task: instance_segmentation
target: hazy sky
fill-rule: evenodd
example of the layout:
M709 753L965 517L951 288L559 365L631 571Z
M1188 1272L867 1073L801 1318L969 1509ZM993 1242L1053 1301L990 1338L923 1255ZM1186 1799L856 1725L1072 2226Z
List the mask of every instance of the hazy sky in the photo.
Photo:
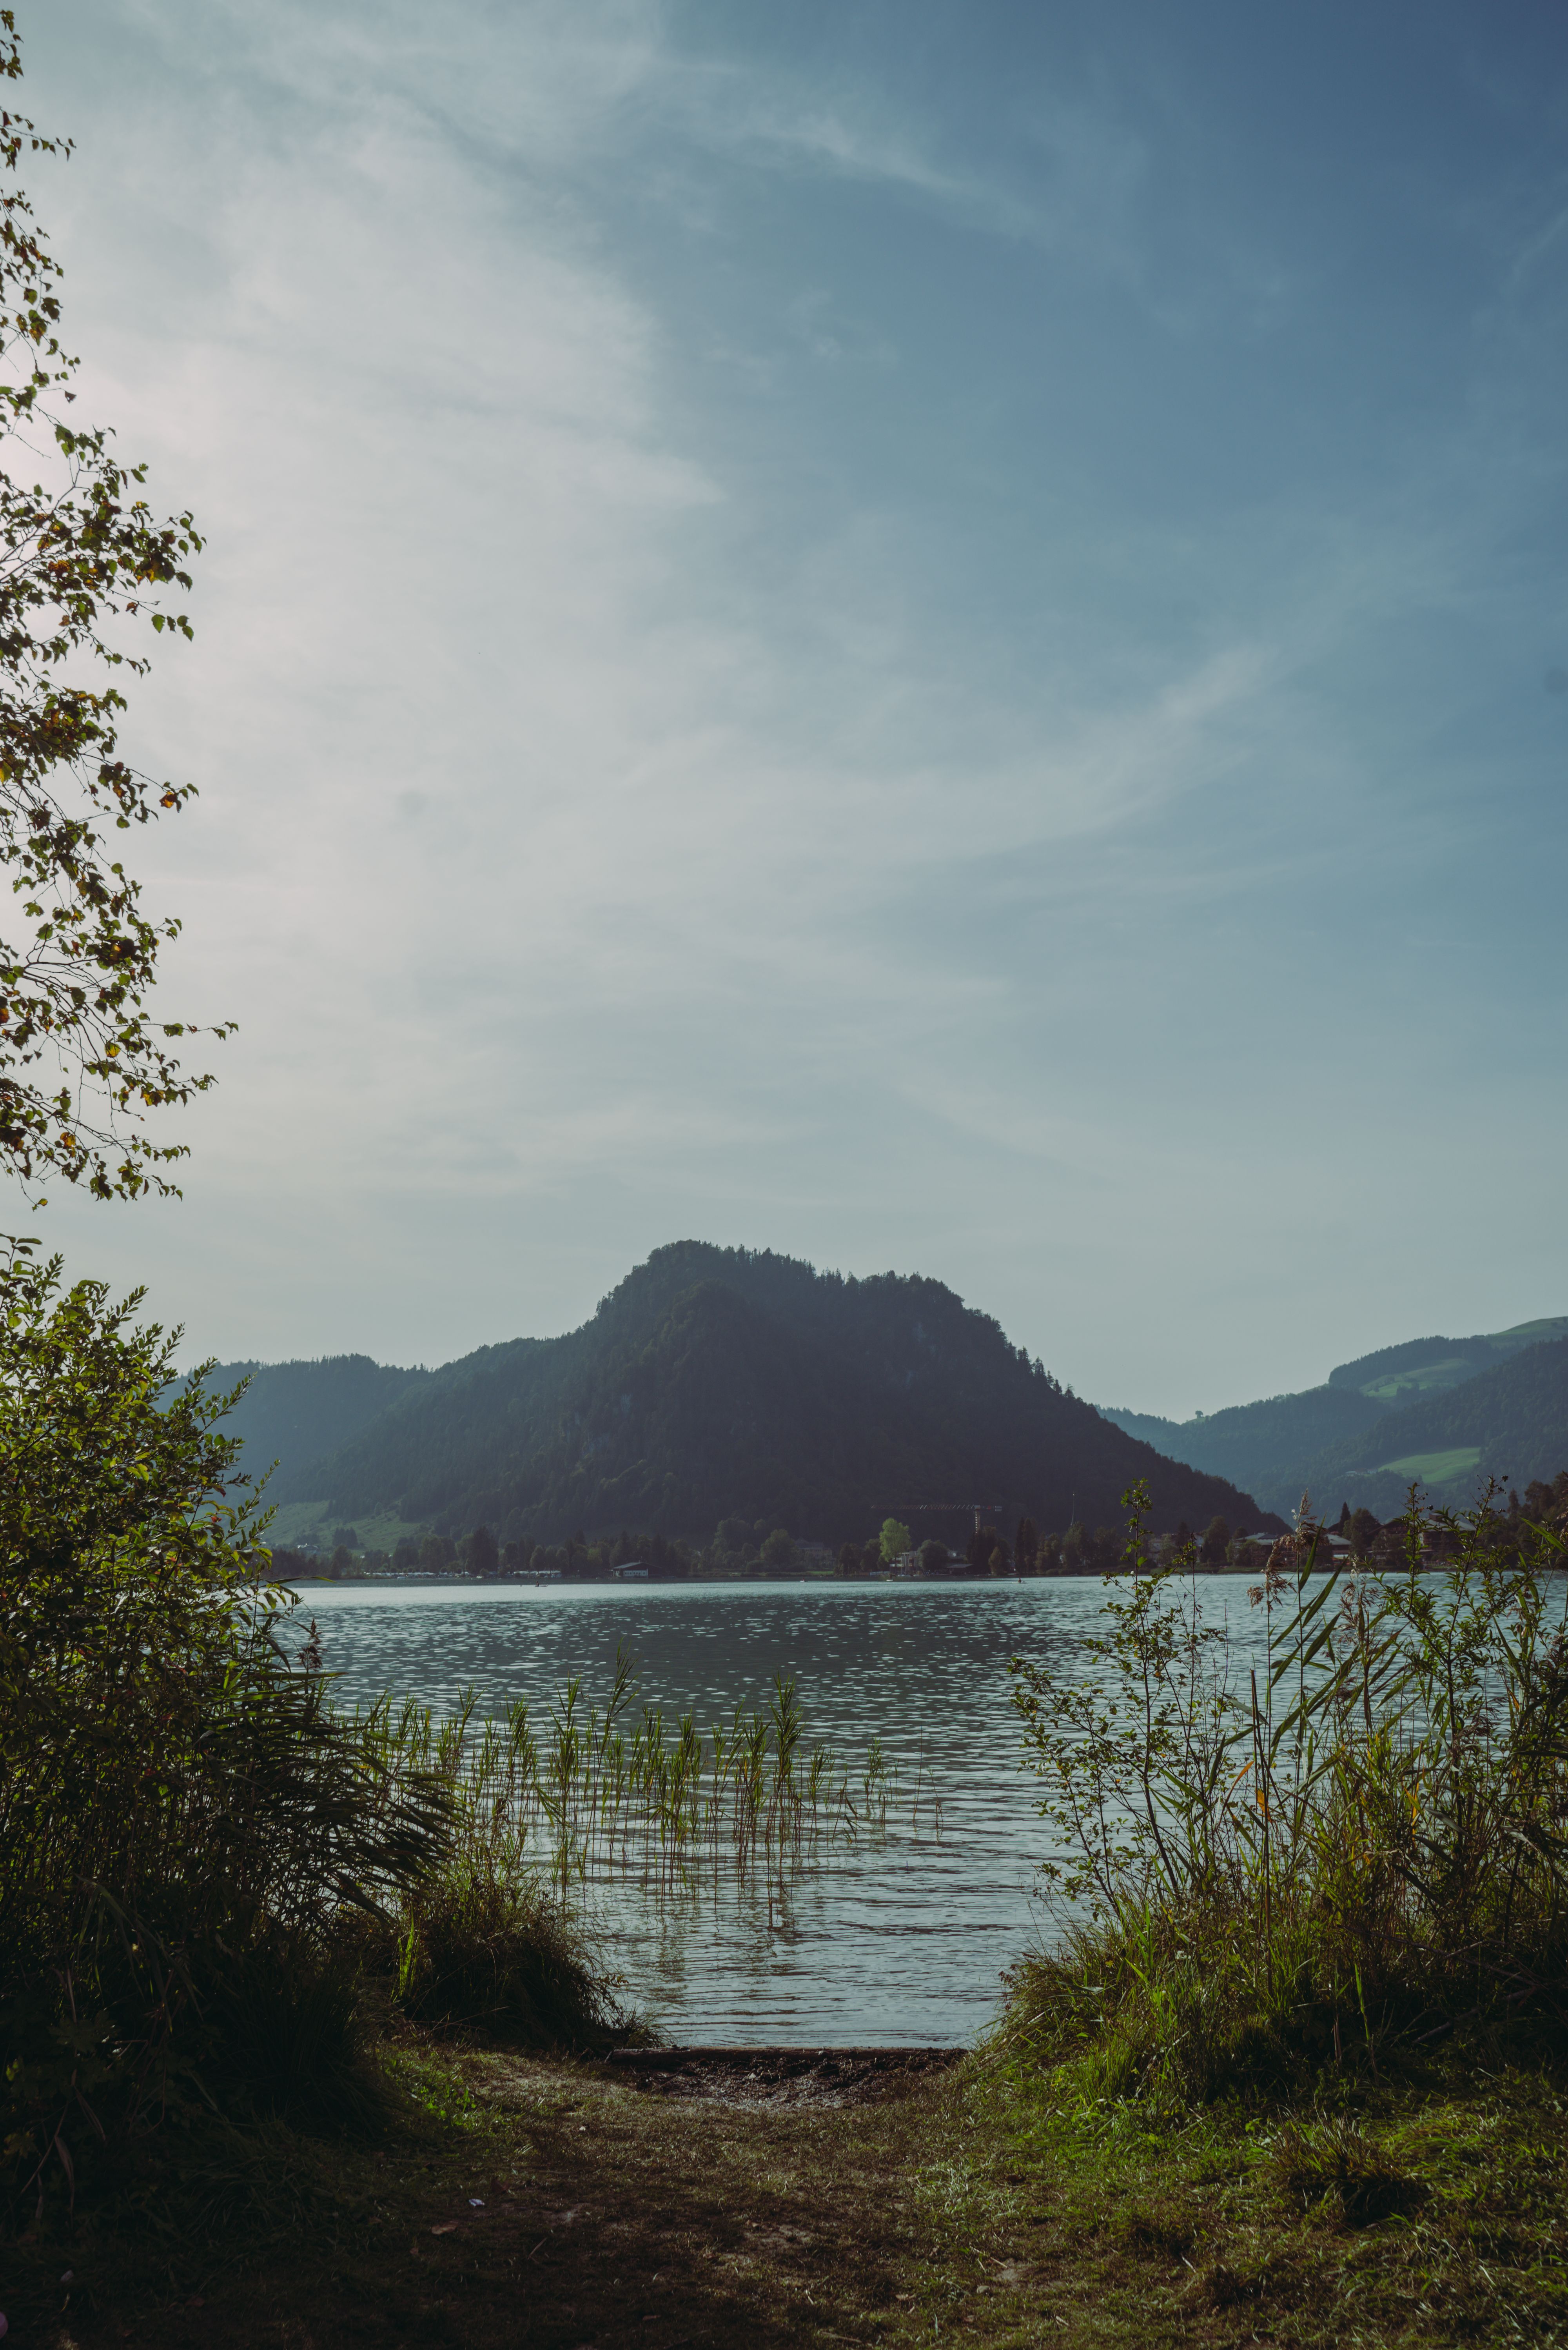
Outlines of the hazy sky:
M170 1008L242 1023L194 1114L183 1202L119 1211L55 1194L34 1227L225 1357L359 1350L407 1361L572 1325L651 1246L687 1235L943 1278L1093 1399L1182 1413L1303 1384L1376 1343L1568 1311L1563 904L1568 741L1568 23L1558 0L1258 7L1253 0L790 0L783 6L492 0L20 0L27 110L78 142L69 165L29 164L27 186L67 266L67 324L91 409L211 535L192 608L198 644L165 653L125 738L140 764L199 783L198 807L137 851L187 931L170 965Z

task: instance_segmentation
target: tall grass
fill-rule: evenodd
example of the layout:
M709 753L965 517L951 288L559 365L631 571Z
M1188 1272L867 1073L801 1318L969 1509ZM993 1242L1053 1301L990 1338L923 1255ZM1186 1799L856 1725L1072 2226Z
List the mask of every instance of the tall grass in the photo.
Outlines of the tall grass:
M1568 1609L1560 1537L1547 1530L1508 1530L1492 1503L1434 1526L1410 1503L1402 1566L1383 1577L1326 1571L1326 1544L1306 1508L1251 1594L1264 1626L1262 1669L1239 1674L1221 1629L1205 1619L1193 1559L1150 1572L1146 1551L1147 1495L1134 1488L1127 1563L1132 1579L1107 1585L1105 1626L1075 1669L1013 1659L1014 1699L1058 1848L1044 1873L1060 1910L1058 1944L1017 1970L1009 2029L1048 2059L1077 2058L1088 2095L1181 2102L1288 2082L1325 2066L1375 2073L1465 2031L1504 2043L1568 2022Z
M898 1783L877 1741L872 1742L857 1784L826 1745L807 1746L802 1709L794 1680L780 1675L763 1711L736 1709L704 1735L689 1712L670 1723L657 1704L638 1701L632 1662L619 1650L604 1703L586 1700L580 1676L567 1679L538 1716L521 1700L499 1718L480 1718L472 1690L444 1720L412 1700L397 1711L386 1700L358 1721L394 1778L440 1782L449 1803L464 1867L502 1881L532 1867L565 1893L593 1877L636 1881L649 1891L688 1883L701 1871L776 1877L801 1866L828 1844L885 1830Z

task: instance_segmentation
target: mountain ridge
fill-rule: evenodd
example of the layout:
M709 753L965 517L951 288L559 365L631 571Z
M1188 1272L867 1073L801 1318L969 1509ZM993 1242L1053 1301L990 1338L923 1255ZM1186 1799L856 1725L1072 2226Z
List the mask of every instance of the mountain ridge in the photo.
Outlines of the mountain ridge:
M956 1499L995 1504L999 1521L1029 1514L1043 1527L1118 1521L1121 1492L1138 1475L1149 1482L1158 1517L1262 1526L1269 1514L1231 1482L1164 1458L1111 1424L944 1285L921 1275L842 1276L776 1254L683 1241L660 1249L622 1279L576 1332L490 1347L423 1376L331 1448L283 1464L270 1497L321 1504L347 1521L380 1514L455 1534L476 1524L542 1540L633 1524L658 1533L706 1539L721 1518L766 1519L805 1539L861 1539L891 1513L909 1518L918 1533L961 1534L954 1515L919 1506Z
M1335 1367L1320 1387L1239 1405L1184 1422L1084 1402L1008 1341L999 1324L925 1275L844 1276L767 1252L682 1241L656 1251L611 1289L576 1331L487 1345L435 1369L387 1367L360 1356L218 1369L220 1386L249 1369L253 1384L231 1421L256 1468L281 1456L269 1499L461 1533L464 1517L550 1540L587 1522L704 1534L720 1516L765 1517L803 1535L862 1535L879 1503L925 1532L957 1539L957 1518L915 1506L962 1494L1062 1527L1071 1514L1114 1523L1122 1487L1141 1473L1170 1520L1222 1514L1234 1525L1287 1517L1304 1492L1333 1515L1343 1502L1392 1515L1414 1475L1440 1501L1462 1504L1485 1476L1550 1480L1568 1461L1568 1317L1548 1317L1498 1332L1400 1341ZM1219 1482L1214 1492L1171 1482L1173 1469Z
M1331 1486L1342 1487L1352 1507L1367 1507L1385 1518L1401 1507L1410 1482L1473 1491L1490 1479L1520 1489L1533 1482L1549 1482L1568 1461L1568 1337L1540 1342L1457 1388L1386 1415L1379 1427L1355 1445L1334 1449L1306 1464L1308 1488L1326 1497ZM1436 1467L1463 1454L1474 1456L1443 1477Z
M1182 1423L1105 1406L1106 1417L1172 1456L1243 1484L1269 1508L1287 1514L1305 1492L1329 1509L1343 1501L1390 1513L1400 1506L1409 1481L1383 1464L1410 1459L1431 1465L1416 1472L1439 1500L1457 1504L1468 1499L1475 1480L1498 1471L1520 1482L1552 1477L1568 1461L1568 1378L1549 1367L1541 1375L1560 1402L1549 1399L1533 1373L1511 1383L1509 1374L1521 1363L1568 1343L1568 1317L1546 1317L1501 1331L1456 1338L1442 1335L1397 1343L1336 1367L1320 1387L1236 1406ZM1440 1442L1432 1431L1454 1431Z

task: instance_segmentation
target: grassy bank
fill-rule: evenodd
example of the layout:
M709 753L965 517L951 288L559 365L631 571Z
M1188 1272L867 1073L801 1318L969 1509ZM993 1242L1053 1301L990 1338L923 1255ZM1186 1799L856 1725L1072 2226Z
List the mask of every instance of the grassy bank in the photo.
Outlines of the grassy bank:
M439 2043L410 2030L389 2055L397 2107L378 2134L319 2140L281 2130L232 2156L142 2180L121 2210L8 2251L5 2276L14 2341L64 2350L140 2342L152 2350L325 2350L325 2345L621 2345L971 2342L1124 2345L1552 2344L1568 2339L1568 2092L1552 2072L1462 2072L1380 2090L1345 2108L1207 2113L1150 2129L1133 2112L1068 2105L1039 2074L978 2063L866 2105L764 2106L655 2096L604 2064Z
M1173 2116L1228 2096L1262 2102L1379 2081L1451 2043L1489 2064L1554 2054L1568 2006L1568 1601L1560 1574L1562 1538L1537 1528L1524 1543L1484 1509L1447 1525L1444 1569L1428 1573L1421 1518L1410 1512L1406 1574L1373 1582L1315 1573L1321 1534L1310 1522L1279 1544L1252 1596L1264 1632L1258 1669L1244 1671L1181 1572L1137 1573L1142 1520L1134 1508L1126 1587L1106 1593L1103 1630L1071 1661L1014 1659L1015 1697L1054 1855L1044 1874L1062 1909L1054 1942L1018 1970L1011 2027L1037 2065L1075 2069L1086 2093Z

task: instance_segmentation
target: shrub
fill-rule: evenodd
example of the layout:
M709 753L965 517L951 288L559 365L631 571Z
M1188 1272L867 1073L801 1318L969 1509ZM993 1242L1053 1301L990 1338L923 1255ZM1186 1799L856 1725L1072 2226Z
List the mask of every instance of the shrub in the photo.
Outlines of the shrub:
M1546 1529L1503 1530L1492 1503L1436 1526L1442 1572L1428 1572L1435 1529L1410 1503L1402 1569L1385 1583L1315 1571L1322 1532L1304 1512L1297 1534L1277 1544L1251 1600L1265 1612L1265 1662L1240 1687L1220 1628L1204 1621L1191 1545L1175 1566L1147 1569L1145 1493L1133 1488L1126 1579L1107 1586L1105 1632L1086 1643L1088 1671L1015 1658L1014 1699L1062 1853L1043 1873L1067 1914L1058 1945L1017 1970L1012 2026L1050 2060L1080 2059L1090 2094L1179 2103L1296 2086L1326 2065L1365 2068L1459 2029L1516 2035L1555 2027L1568 1996L1568 1657L1560 1537Z
M372 2127L387 2119L390 2104L368 2028L363 1987L351 1948L274 1938L219 1961L201 1983L196 2064L204 2087L232 2117L283 2120L306 2131Z
M14 2184L40 2182L51 2163L69 2180L73 2141L134 2125L183 2095L213 2098L224 2017L259 2000L293 2004L301 2034L349 2050L348 1991L331 1978L328 1950L346 1907L374 1909L441 1863L451 1844L452 1794L437 1772L402 1766L376 1721L348 1721L327 1709L317 1659L290 1662L275 1638L284 1600L267 1586L257 1504L215 1424L233 1400L172 1371L178 1336L133 1324L140 1292L117 1306L98 1283L60 1294L58 1261L40 1268L20 1249L0 1271L0 2132Z
M604 2044L615 2026L615 2012L561 1904L536 1880L460 1863L410 1890L400 1915L396 1950L396 1991L399 2004L410 2016L449 2031L478 2033L531 2047L584 2047Z

